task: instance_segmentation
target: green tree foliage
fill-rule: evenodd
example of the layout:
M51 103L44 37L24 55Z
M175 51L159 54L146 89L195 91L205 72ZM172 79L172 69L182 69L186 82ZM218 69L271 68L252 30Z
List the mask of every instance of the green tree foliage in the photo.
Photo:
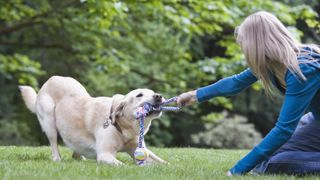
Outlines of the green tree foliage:
M11 0L0 2L0 72L1 76L0 113L1 127L9 127L1 124L9 124L16 127L12 129L13 134L28 134L31 138L24 136L17 138L43 143L43 138L35 117L30 115L24 108L17 89L18 84L28 84L38 88L49 77L53 75L60 75L71 76L77 79L88 89L89 93L95 96L101 95L110 96L116 93L126 93L132 89L144 87L149 88L161 93L166 97L172 97L182 92L206 85L233 74L239 72L245 68L245 63L239 47L234 40L233 30L248 15L259 10L269 11L277 15L298 36L302 36L304 31L295 28L297 20L305 22L312 28L318 28L317 15L309 6L297 4L290 6L278 1L243 0L211 1L147 1L136 2L132 1L92 0L69 0L63 1L41 0ZM224 109L234 112L247 113L240 110L234 109L236 100L225 98L217 98L207 103L185 109L178 113L168 113L160 120L154 122L150 133L146 138L150 144L160 146L184 146L191 143L191 135L204 130L204 124L200 119L211 111L219 113ZM255 92L261 89L259 83L250 90Z

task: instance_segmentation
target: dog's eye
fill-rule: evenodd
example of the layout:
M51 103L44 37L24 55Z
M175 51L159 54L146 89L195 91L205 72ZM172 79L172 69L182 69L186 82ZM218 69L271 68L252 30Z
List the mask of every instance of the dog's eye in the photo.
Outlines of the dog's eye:
M142 97L143 95L143 93L139 93L139 94L135 96L137 97Z

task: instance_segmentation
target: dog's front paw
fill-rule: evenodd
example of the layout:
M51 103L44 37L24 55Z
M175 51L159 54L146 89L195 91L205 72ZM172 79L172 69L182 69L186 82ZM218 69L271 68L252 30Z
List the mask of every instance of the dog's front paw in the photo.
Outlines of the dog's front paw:
M111 165L120 166L120 165L124 165L124 163L122 163L122 162L118 160L114 157L111 155L102 155L102 156L100 155L97 160L99 163L103 163Z
M119 166L125 165L124 164L124 163L116 159L115 160L112 165Z
M102 163L115 166L120 166L125 164L120 161L115 159L116 160L100 160L97 162Z
M163 162L159 162L166 165L170 165L170 163L166 161L161 161Z
M61 161L61 157L60 156L56 156L52 158L54 162L60 162Z
M166 161L162 160L155 162L157 163L167 165L171 164L170 163Z

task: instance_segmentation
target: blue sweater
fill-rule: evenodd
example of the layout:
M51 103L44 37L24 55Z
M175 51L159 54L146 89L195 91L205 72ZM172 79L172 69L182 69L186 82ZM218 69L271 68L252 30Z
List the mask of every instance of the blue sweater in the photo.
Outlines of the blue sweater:
M307 111L312 112L317 120L320 119L320 63L316 62L303 63L302 61L310 59L311 57L320 60L320 55L315 53L309 48L303 48L309 53L306 55L300 55L298 58L300 69L307 79L305 82L289 71L288 70L285 76L286 87L285 94L285 98L282 106L281 111L274 128L269 132L267 136L230 170L232 174L244 174L248 172L261 162L266 159L285 143L287 142L295 130L300 119ZM200 88L196 91L198 101L201 102L219 96L226 96L235 95L257 81L257 79L249 68L241 73L221 80L211 85Z

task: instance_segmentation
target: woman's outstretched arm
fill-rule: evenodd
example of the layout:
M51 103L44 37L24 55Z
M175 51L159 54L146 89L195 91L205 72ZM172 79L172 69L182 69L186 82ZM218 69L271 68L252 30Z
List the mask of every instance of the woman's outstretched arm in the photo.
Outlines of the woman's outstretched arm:
M252 84L257 81L257 78L255 77L250 69L246 69L246 70L238 74L222 79L215 83L208 86L207 86L197 89L196 94L198 102L202 102L218 96L229 96L234 95L240 92L248 87Z
M198 102L202 102L218 96L230 96L238 93L248 87L252 84L257 81L257 79L253 74L249 68L244 71L238 74L219 80L219 81L208 86L203 87L196 90L187 92L182 94L178 96L177 102L178 106L192 105Z

